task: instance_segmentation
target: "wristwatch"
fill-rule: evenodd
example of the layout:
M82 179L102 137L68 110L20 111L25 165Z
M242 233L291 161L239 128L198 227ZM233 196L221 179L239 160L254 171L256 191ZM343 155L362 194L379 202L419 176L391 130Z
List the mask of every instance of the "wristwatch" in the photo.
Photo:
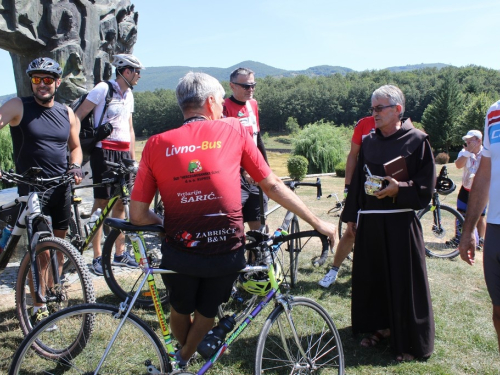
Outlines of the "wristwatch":
M73 163L69 165L68 170L81 168L81 165L77 163Z

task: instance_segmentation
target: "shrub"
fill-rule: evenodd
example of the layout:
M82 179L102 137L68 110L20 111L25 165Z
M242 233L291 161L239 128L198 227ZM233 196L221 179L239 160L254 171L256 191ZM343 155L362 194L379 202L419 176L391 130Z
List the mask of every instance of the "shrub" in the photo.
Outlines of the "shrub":
M299 132L300 130L300 126L297 120L293 117L289 117L286 122L285 126L285 130L290 134L294 134Z
M437 164L446 164L448 163L450 158L449 154L448 154L444 152L440 152L435 158L436 165Z
M262 141L264 142L268 142L270 138L269 134L268 132L264 132L266 133L262 134Z
M306 125L302 130L293 137L294 155L302 155L308 160L309 164L308 173L329 173L334 172L335 165L345 160L347 155L350 144L352 132L349 128L339 127L327 122L320 121L313 124Z
M308 168L308 160L304 156L298 155L293 155L288 158L287 163L288 173L289 171L289 176L295 180L300 181L306 176Z
M345 177L346 162L339 162L335 167L335 172L337 177Z

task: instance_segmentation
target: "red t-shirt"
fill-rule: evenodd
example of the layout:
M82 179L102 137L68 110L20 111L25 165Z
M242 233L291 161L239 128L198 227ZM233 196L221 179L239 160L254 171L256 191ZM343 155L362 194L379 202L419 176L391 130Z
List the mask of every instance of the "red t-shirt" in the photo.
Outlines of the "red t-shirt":
M371 130L375 128L375 121L372 115L359 120L354 129L354 134L353 132L352 140L355 144L360 145L362 144L362 140L365 136L369 134Z
M235 118L228 118L214 121L194 121L172 130L150 137L144 149L131 198L136 201L151 203L158 186L165 208L164 226L167 236L167 242L177 249L203 255L226 253L242 246L244 242L244 232L241 201L240 170L241 165L258 183L272 172L249 135Z
M246 102L241 102L237 100L232 96L225 100L224 104L223 111L224 116L229 117L233 117L237 118L240 122L248 131L252 136L256 144L257 141L257 135L260 130L258 109L258 105L256 99L252 99ZM250 112L247 103L250 105L252 114Z

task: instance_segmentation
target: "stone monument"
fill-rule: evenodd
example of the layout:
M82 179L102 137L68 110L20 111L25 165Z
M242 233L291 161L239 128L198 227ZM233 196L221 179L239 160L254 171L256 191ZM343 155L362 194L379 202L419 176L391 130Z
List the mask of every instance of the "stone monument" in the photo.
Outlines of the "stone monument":
M137 37L138 14L129 0L0 0L0 48L9 51L13 64L18 96L31 96L31 91L28 77L25 72L29 62L38 57L49 57L57 61L63 69L62 82L56 94L56 101L67 103L93 88L96 83L110 79L112 73L111 64L113 54L132 53Z

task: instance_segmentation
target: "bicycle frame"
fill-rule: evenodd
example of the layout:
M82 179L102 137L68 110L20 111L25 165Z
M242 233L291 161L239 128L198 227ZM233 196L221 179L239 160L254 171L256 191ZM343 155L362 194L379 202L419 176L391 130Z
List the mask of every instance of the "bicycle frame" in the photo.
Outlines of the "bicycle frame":
M175 271L150 267L145 251L146 245L141 232L129 230L127 234L133 243L133 247L136 260L140 265L145 275L137 289L130 303L128 303L128 298L120 304L120 310L124 315L120 316L121 320L94 373L98 373L108 354L126 318L132 309L137 298L142 288L147 280L152 296L156 312L171 365L174 371L180 369L175 358L175 349L172 343L172 339L159 298L153 274L171 273L175 273ZM254 272L267 272L271 285L271 289L267 294L247 316L231 333L225 341L217 350L206 362L196 374L201 375L205 374L244 330L251 324L254 319L269 303L274 298L278 304L281 304L287 313L289 309L287 301L289 297L281 294L279 290L279 285L274 272L274 257L270 250L275 241L272 238L266 241L266 247L262 257L266 265L262 266L247 266L239 272L241 273ZM298 336L294 333L294 338L300 350L302 356L307 357L300 343ZM294 332L294 324L289 314L286 314L288 322ZM159 373L157 368L149 367L148 373Z
M105 218L107 218L118 200L121 199L125 208L126 219L128 220L129 214L129 210L128 203L130 195L130 192L125 182L125 178L122 176L119 183L117 183L112 198L108 201L107 205L103 208L101 213L94 225L90 229L90 231L83 236L83 232L79 212L78 206L81 202L81 199L75 195L75 190L81 189L99 187L107 184L105 182L98 184L79 186L72 185L72 203L75 217L75 221L79 238L71 241L80 253L82 253L89 247L98 230L102 227Z
M35 298L38 303L43 303L47 301L39 289L40 281L38 267L36 267L35 257L35 252L36 246L40 238L49 237L53 236L51 222L51 218L42 214L39 200L37 192L32 192L25 196L16 197L12 202L0 206L0 211L5 210L20 204L20 213L13 228L12 233L8 241L4 250L0 255L0 274L3 272L11 258L22 235L26 232L28 240L28 250L31 260L31 270L33 277L34 290L36 291ZM33 233L34 223L39 218L48 223L47 227L50 231L40 231ZM56 284L60 283L60 275L56 272L53 276ZM51 257L54 268L58 270L55 257Z

